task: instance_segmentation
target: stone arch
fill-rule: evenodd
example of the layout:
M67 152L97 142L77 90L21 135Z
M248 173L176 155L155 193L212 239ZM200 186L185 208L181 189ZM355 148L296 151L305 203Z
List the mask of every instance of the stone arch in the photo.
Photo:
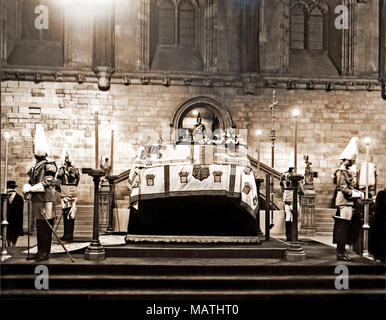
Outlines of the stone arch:
M186 115L192 110L199 107L204 108L214 113L219 120L221 128L225 131L229 128L233 126L233 121L231 116L228 110L219 102L212 98L203 96L199 96L185 101L177 107L173 114L170 126L176 129L180 128L182 124L182 121Z

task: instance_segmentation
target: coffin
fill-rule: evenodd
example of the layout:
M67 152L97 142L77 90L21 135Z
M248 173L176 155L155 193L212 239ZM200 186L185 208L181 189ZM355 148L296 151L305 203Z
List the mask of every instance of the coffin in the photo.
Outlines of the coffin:
M137 235L194 235L217 236L256 236L256 217L258 209L258 199L254 176L251 165L247 157L246 148L242 146L207 144L188 144L169 144L145 146L141 147L130 171L128 186L131 192L130 197L130 216L128 226L128 234Z

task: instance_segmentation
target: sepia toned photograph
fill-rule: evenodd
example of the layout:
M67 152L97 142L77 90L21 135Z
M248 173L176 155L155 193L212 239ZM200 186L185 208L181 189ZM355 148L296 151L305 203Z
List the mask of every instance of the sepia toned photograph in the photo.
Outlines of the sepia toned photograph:
M262 304L333 302L386 302L386 0L0 0L1 30L1 237L0 302L49 300L64 301L126 301L139 315L132 319L249 319L248 310Z

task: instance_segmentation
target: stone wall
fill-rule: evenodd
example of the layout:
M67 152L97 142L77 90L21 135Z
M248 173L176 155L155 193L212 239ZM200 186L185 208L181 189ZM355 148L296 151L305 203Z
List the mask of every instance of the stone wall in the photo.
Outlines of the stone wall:
M49 82L36 83L27 81L3 81L1 89L1 129L10 132L12 136L9 146L9 174L7 178L16 180L20 187L27 182L26 172L28 166L33 165L33 138L36 124L40 123L45 126L53 158L58 159L65 144L71 148L77 167L94 167L94 122L93 109L98 108L100 116L100 155L110 155L110 126L115 125L115 141L114 172L119 173L127 169L140 144L156 142L162 134L164 140L168 140L172 115L176 108L187 99L198 96L208 96L215 99L228 109L238 129L248 129L249 155L256 156L256 140L253 134L258 127L263 130L261 161L269 165L271 152L269 137L271 124L270 112L268 107L271 102L272 89L258 89L255 95L244 95L240 88L210 88L187 86L125 85L113 84L109 91L99 91L96 84L88 84ZM374 147L371 152L378 167L378 187L386 187L386 105L378 92L356 91L290 90L278 89L277 93L279 104L276 116L277 121L276 168L281 171L285 170L293 158L293 121L291 117L291 111L295 106L303 111L298 127L298 164L300 173L304 171L303 153L309 154L314 170L319 173L315 183L318 194L317 205L327 207L332 196L333 187L331 176L338 163L338 156L353 135L361 139L368 136L374 139ZM87 176L82 176L80 191L80 201L90 201L92 196L91 179ZM1 174L4 170L4 143L1 145ZM359 161L363 161L365 152L362 142L359 147Z

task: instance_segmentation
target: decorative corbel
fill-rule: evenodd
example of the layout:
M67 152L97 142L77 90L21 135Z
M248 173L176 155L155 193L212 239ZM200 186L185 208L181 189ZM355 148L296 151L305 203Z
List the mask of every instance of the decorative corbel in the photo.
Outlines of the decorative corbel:
M374 87L372 83L367 83L366 86L366 90L370 92L373 91Z
M311 81L309 81L308 83L307 81L306 88L307 90L311 90L315 89L315 82Z
M131 84L131 77L129 76L123 76L122 79L122 83L127 86Z
M140 80L141 84L144 85L148 85L150 83L150 79L146 77L141 77Z
M57 81L63 81L63 74L60 72L56 72L54 75L54 79Z
M98 79L98 85L99 89L104 90L108 90L110 86L110 82L112 73L114 72L114 68L113 68L109 66L98 66L94 69Z
M267 88L276 88L278 84L277 83L276 81L271 80L267 80L266 82L265 80L264 86Z
M334 83L330 82L329 81L326 85L326 91L328 92L334 90Z
M244 78L243 85L243 90L244 94L255 94L256 92L256 82L251 80L249 77L245 79Z
M77 82L80 83L82 83L86 81L86 76L83 75L79 73L75 76Z
M205 79L204 82L205 86L210 87L214 86L213 85L213 80L211 79Z
M167 87L170 86L171 82L170 78L166 76L164 76L162 80L162 84Z
M18 72L17 71L15 75L17 80L22 81L20 80L25 80L25 74L22 74Z
M37 72L35 73L34 74L34 82L35 82L37 83L42 81L43 80L43 76L42 73Z
M345 86L345 90L348 91L353 91L355 90L354 83L349 81L347 81Z
M296 89L297 83L296 85L296 81L289 80L287 83L287 90Z

